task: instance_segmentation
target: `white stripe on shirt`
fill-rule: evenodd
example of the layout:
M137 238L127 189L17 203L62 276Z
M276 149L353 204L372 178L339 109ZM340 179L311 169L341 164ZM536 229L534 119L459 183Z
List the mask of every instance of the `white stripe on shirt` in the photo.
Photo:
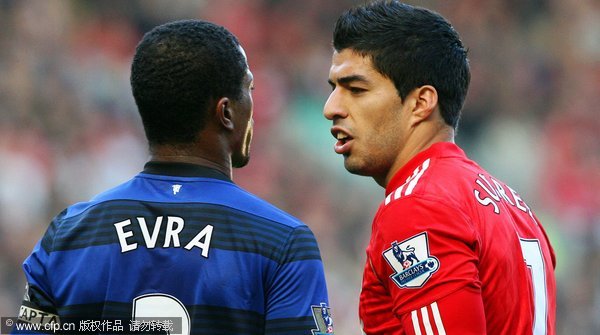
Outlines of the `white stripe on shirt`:
M439 335L446 335L445 329L443 324L439 310L437 305L437 301L431 304L431 306L435 323L439 333Z
M446 335L446 333L440 313L438 307L437 302L433 302L430 306L426 306L421 308L419 314L419 310L413 310L411 313L411 318L413 326L414 331L416 335L422 335L421 328L422 323L426 335ZM434 332L431 322L429 314L428 307L430 307L433 317L437 332Z

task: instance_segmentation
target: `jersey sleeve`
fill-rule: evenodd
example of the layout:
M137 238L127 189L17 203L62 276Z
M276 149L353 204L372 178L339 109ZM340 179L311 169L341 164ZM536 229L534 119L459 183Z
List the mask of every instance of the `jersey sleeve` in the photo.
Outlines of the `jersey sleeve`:
M266 321L266 334L285 334L289 335L298 334L333 334L333 321L328 303L328 297L323 266L316 239L310 229L304 225L295 229L291 234L287 242L282 248L281 261L269 282L269 286L267 290Z
M49 227L44 236L35 246L32 252L26 259L23 264L23 268L27 283L23 300L18 314L17 323L13 328L12 334L31 334L37 333L28 329L35 329L26 326L21 328L21 325L29 324L34 326L41 325L41 326L61 323L58 314L51 292L48 276L50 270L48 266L50 255L49 251L54 234L54 223Z
M481 292L481 284L478 277L478 255L480 243L477 233L465 214L445 203L428 198L414 196L396 200L384 207L375 221L371 243L367 252L373 270L390 296L392 311L397 318L401 319L406 331L407 320L413 323L418 315L438 316L445 324L472 325L485 324ZM458 295L462 310L471 310L470 315L478 316L477 320L463 319L452 313L456 306L447 306L449 301L456 300ZM457 328L465 334L470 333L463 328ZM447 334L459 332L445 329ZM425 321L436 321L435 317Z
M411 311L400 316L400 321L404 330L406 335L429 334L449 334L472 335L480 335L487 334L483 303L478 290L468 287L464 287L430 304Z

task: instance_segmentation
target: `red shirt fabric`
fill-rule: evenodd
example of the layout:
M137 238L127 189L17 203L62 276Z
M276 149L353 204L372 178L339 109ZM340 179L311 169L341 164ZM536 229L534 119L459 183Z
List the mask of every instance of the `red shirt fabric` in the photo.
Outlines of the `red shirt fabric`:
M544 230L536 217L524 201L513 189L496 179L468 158L460 148L452 143L437 143L414 157L393 177L386 189L386 197L374 218L364 273L359 312L365 334L555 334L556 287L554 275L555 255Z

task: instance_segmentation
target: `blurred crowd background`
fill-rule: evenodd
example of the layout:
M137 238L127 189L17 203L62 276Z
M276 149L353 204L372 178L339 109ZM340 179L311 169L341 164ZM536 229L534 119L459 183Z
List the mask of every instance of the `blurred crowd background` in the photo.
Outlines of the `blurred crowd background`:
M26 283L20 266L53 217L69 204L84 200L139 173L149 155L129 85L130 64L136 44L144 33L159 23L182 18L202 18L221 24L237 35L245 48L255 77L255 138L250 165L235 172L234 179L240 185L305 221L317 235L324 259L337 334L360 334L357 309L364 256L373 215L384 193L371 179L349 175L333 150L334 140L329 133L330 123L322 117L322 107L330 90L326 81L330 62L332 26L340 12L360 1L340 0L269 0L141 1L0 0L0 316L16 316ZM440 12L452 22L470 51L472 80L457 139L468 155L519 192L544 223L558 256L558 328L560 334L600 334L600 7L599 0L432 0L411 2Z

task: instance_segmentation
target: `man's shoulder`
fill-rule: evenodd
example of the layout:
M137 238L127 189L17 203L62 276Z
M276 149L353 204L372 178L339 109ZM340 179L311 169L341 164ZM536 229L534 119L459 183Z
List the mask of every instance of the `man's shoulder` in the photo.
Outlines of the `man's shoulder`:
M240 202L238 203L231 203L230 205L235 207L245 212L265 218L294 228L301 226L306 226L300 219L285 211L268 201L243 188L236 186Z
M220 232L215 238L223 246L237 250L240 245L249 245L245 250L254 250L269 257L270 244L283 245L290 239L299 239L313 238L312 231L298 219L260 198L230 182L215 181L187 182L179 180L177 185L182 185L178 192L172 192L169 185L153 184L153 187L163 187L164 191L154 190L155 195L149 195L143 187L131 185L131 181L101 194L89 201L72 205L54 218L48 231L45 235L43 245L46 251L68 250L120 243L121 249L127 251L137 245L162 245L179 244L192 247L200 242L202 237L216 230Z
M73 218L88 212L112 210L114 208L130 207L133 211L141 205L167 209L173 212L181 211L182 212L217 211L222 214L230 212L239 213L245 217L254 217L263 221L268 221L293 228L306 225L297 218L258 196L231 182L207 178L166 178L151 180L138 176L124 183L99 194L88 201L74 204L68 207L60 216L61 220Z
M484 172L477 164L470 160L465 158L447 157L434 157L423 160L414 170L404 183L393 189L386 196L384 203L384 207L394 204L400 201L403 203L418 202L424 199L441 202L448 204L466 196L466 191L479 173Z

